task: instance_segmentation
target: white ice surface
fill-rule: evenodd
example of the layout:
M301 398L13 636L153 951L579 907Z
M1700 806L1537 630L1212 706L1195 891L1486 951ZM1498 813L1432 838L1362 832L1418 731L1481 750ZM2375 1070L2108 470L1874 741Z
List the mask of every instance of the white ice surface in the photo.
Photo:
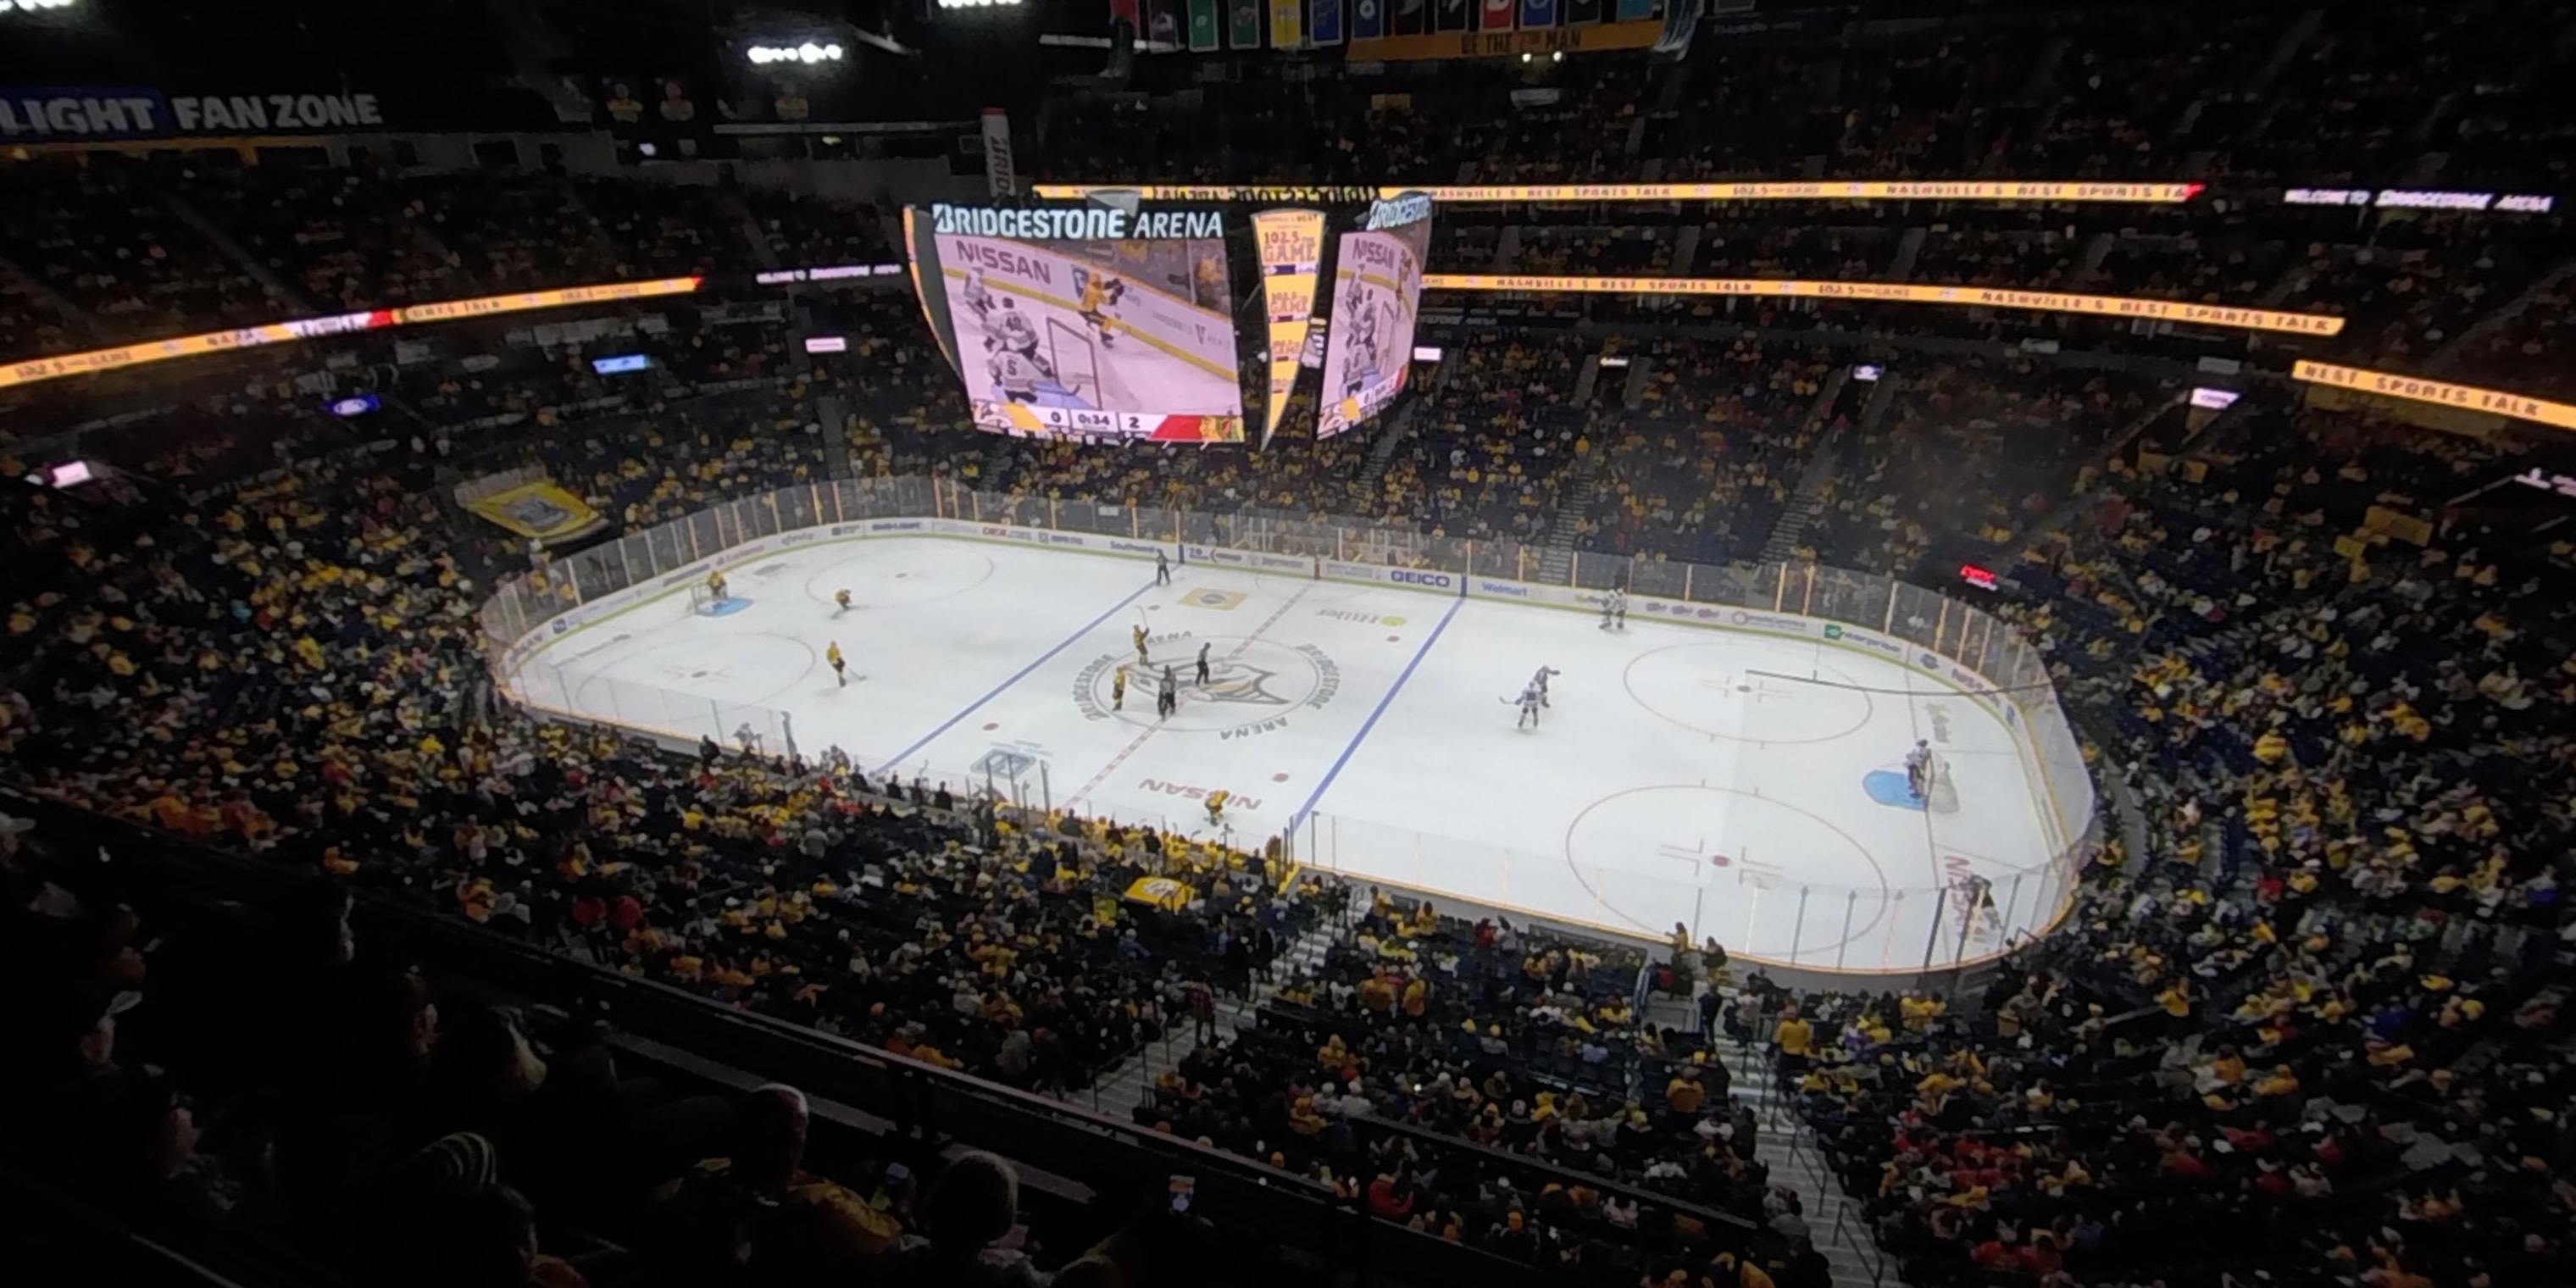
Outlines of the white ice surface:
M2005 936L2047 924L2057 889L2039 875L2058 843L2015 739L1973 701L1893 662L1832 646L1641 619L1614 633L1576 612L1329 581L1176 565L1168 588L1142 562L940 538L881 538L795 549L730 573L735 611L696 616L676 594L566 634L523 665L512 686L533 703L686 736L775 726L784 710L802 750L841 745L865 768L980 782L989 756L1024 798L1209 835L1201 794L1229 790L1231 841L1249 847L1291 826L1301 862L1506 910L1659 938L1678 920L1741 954L1820 967L1906 969L1999 950ZM1906 749L1928 737L1952 767L1960 809L1941 814L1887 802ZM1517 732L1511 699L1541 664L1559 669L1540 728ZM1150 630L1151 672L1132 674L1123 709L1110 710L1110 676L1139 624ZM1155 677L1170 663L1182 683L1178 715L1154 718ZM1967 873L1993 882L1992 904L1965 918L1956 888ZM839 642L853 682L840 688L822 657ZM1209 647L1211 684L1194 683L1199 646ZM857 607L836 617L832 594L849 588Z

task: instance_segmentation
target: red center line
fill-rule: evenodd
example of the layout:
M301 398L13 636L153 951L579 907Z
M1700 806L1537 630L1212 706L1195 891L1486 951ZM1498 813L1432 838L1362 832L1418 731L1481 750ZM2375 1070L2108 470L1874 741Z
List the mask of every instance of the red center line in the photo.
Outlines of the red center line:
M1156 723L1149 725L1116 756L1108 762L1064 804L1068 810L1091 793L1164 726L1158 718ZM1266 620L1224 657L1228 661L1236 660L1255 642L1290 611L1312 587L1313 582L1309 581L1293 594Z

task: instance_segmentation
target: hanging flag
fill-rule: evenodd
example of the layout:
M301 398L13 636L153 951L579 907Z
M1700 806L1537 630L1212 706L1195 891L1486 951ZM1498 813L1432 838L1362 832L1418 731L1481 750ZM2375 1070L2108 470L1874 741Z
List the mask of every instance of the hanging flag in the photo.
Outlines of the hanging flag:
M1565 23L1570 26L1579 26L1597 24L1603 19L1603 0L1561 0Z
M1144 36L1158 50L1176 49L1182 47L1183 35L1181 28L1181 0L1149 0L1148 26Z
M1237 50L1259 49L1261 45L1262 8L1261 0L1228 0L1231 7L1231 20L1228 43L1230 48Z
M1392 35L1422 35L1431 31L1431 0L1382 0L1390 5L1389 26Z
M1520 26L1524 29L1550 28L1556 25L1556 0L1521 0Z
M1256 250L1263 275L1269 357L1270 393L1261 443L1266 447L1284 414L1308 340L1326 216L1321 212L1308 210L1270 210L1252 215Z
M1303 44L1303 18L1300 0L1269 0L1270 38L1272 48L1283 50L1300 48Z
M1616 17L1619 21L1643 20L1653 17L1657 7L1656 0L1617 0Z
M1482 8L1481 29L1488 31L1509 31L1514 25L1515 7L1514 0L1481 0Z
M1342 23L1343 17L1342 0L1311 0L1310 25L1310 44L1319 47L1339 45L1343 39Z
M1109 0L1109 8L1113 21L1124 21L1131 30L1141 30L1138 8L1138 0Z
M1383 38L1387 31L1385 5L1387 0L1356 0L1353 21L1352 40L1370 40Z
M1473 26L1472 0L1435 0L1437 8L1434 22L1436 31L1467 31Z
M1189 48L1194 52L1212 52L1220 49L1219 18L1219 0L1189 0Z

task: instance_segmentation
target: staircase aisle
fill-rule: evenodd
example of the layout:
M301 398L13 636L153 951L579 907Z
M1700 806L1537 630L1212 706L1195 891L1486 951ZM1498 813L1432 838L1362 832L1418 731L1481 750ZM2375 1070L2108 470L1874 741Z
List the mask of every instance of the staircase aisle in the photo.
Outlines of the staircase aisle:
M1861 1205L1848 1197L1824 1164L1819 1142L1774 1080L1767 1045L1739 1045L1720 1034L1709 1049L1731 1076L1730 1097L1751 1108L1758 1124L1753 1157L1768 1168L1770 1182L1789 1186L1797 1193L1810 1239L1827 1260L1835 1288L1880 1288L1902 1282L1871 1234ZM1694 1030L1698 1020L1693 1005L1659 997L1651 1002L1645 1019L1652 1024Z
M1127 1060L1099 1075L1088 1089L1065 1094L1067 1100L1086 1100L1095 1111L1123 1121L1131 1120L1135 1108L1145 1100L1158 1075L1172 1069L1198 1048L1195 1030L1185 1013L1169 1018L1166 1040L1148 1044ZM1320 972L1329 945L1351 924L1348 915L1323 915L1301 935L1287 943L1265 977L1254 979L1248 996L1215 998L1217 1032L1226 1036L1250 1025L1261 1003L1274 994L1278 980ZM1354 898L1347 908L1364 909L1366 904Z

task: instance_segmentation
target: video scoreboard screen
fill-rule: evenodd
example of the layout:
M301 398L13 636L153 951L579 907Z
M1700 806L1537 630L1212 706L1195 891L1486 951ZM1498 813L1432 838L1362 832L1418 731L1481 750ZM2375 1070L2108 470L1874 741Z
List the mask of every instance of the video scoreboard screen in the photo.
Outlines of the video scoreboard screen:
M1362 230L1343 234L1338 243L1323 366L1323 393L1319 401L1318 438L1350 430L1385 409L1405 387L1409 376L1430 234L1431 199L1415 193L1373 202Z
M1137 210L1108 206L1012 208L935 205L905 212L914 281L930 325L960 372L977 427L1012 435L1107 440L1241 442L1245 417L1222 213L1214 210Z

